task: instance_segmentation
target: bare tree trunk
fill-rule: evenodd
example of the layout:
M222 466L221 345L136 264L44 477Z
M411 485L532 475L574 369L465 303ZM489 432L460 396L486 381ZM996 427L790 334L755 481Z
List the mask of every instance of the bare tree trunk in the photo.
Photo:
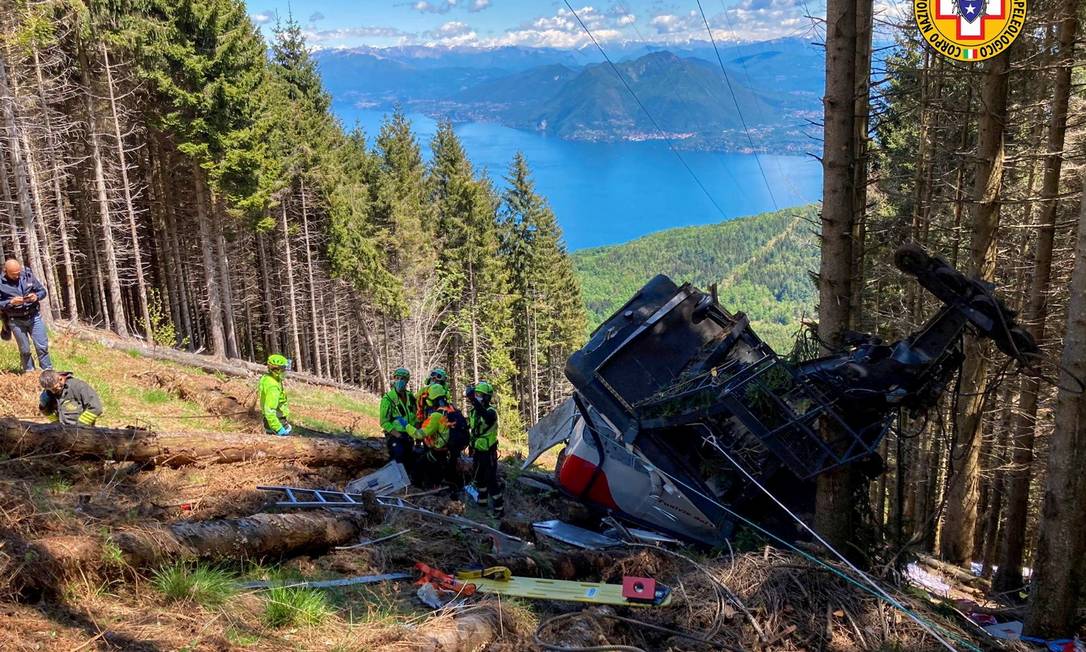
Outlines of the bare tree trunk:
M1086 482L1082 470L1086 463L1086 394L1079 385L1086 376L1086 192L1081 199L1074 267L1070 287L1070 301L1059 377L1060 385L1054 419L1055 427L1049 441L1049 456L1029 602L1029 614L1024 628L1028 634L1045 637L1061 637L1074 630L1075 615L1084 580L1081 565L1086 549L1086 520L1082 515L1082 505L1086 504Z
M85 50L80 46L79 53L81 72L84 85L84 101L88 124L88 133L92 159L102 233L102 244L105 267L105 274L109 291L108 304L113 314L113 325L117 333L123 336L128 336L127 318L124 311L109 203L103 165L97 118L89 75L89 64Z
M274 307L271 293L272 281L268 266L268 256L263 233L256 233L258 263L260 267L264 318L266 328L263 334L263 341L265 353L269 355L279 350L278 327L278 315Z
M118 112L111 65L109 59L108 50L102 42L99 46L103 59L103 64L106 77L118 162L121 178L121 182L132 242L133 264L135 268L138 300L142 329L148 342L154 341L151 325L147 294L147 286L144 274L140 240L134 203L129 179L126 153L120 125L120 117Z
M387 345L385 355L382 355L381 349L377 346L368 323L363 316L359 315L357 322L362 333L375 364L379 377L379 382L374 384L377 388L390 377L387 361ZM356 372L359 379L361 380L364 368L359 364ZM422 370L415 370L415 373L421 375Z
M352 383L359 382L359 376L357 372L355 351L356 352L353 333L351 316L349 312L347 316L346 333L346 346L348 362L347 369L347 381Z
M955 443L953 460L954 474L951 482L939 553L948 562L960 565L969 564L973 555L973 532L976 524L979 493L979 456L981 445L981 423L983 414L988 366L981 343L974 336L967 336L964 345L965 360L961 373L961 396L956 422L958 426L958 437ZM972 274L990 281L995 271L996 244L1004 159L1004 130L1006 121L1008 58L1006 51L990 61L985 71L979 132L976 175L974 193L976 199L972 232L970 270Z
M852 232L849 312L848 321L852 329L861 329L862 323L866 221L868 170L868 126L873 16L872 1L856 0L856 38L854 60L855 65L853 103L853 178L851 186L852 196Z
M1055 80L1048 130L1048 139L1040 198L1041 209L1029 296L1023 320L1038 346L1045 341L1055 229L1072 72L1074 40L1078 25L1076 13L1079 7L1077 0L1064 0L1061 9ZM1005 592L1022 586L1022 572L1037 412L1040 387L1038 378L1025 376L1018 405L1018 415L1014 422L1013 469L1008 477L1006 519L998 570L993 579L993 590Z
M15 115L14 104L15 98L8 81L5 63L0 59L0 101L5 129L7 130L8 150L12 175L15 180L15 189L19 212L21 216L27 240L26 247L29 257L30 266L39 274L45 274L36 241L35 224L36 217L34 213L29 182L29 171L27 163L22 154L20 142L20 131Z
M283 234L283 241L285 249L285 266L288 282L288 298L290 310L290 343L292 347L292 356L298 369L302 369L300 337L298 323L298 313L296 301L296 293L294 277L294 272L285 200L281 208L281 223Z
M84 241L88 244L90 251L91 274L94 286L93 296L95 297L99 312L103 320L104 325L107 330L113 330L112 321L109 309L102 269L98 253L98 247L94 245L94 240L89 219L83 219L81 223Z
M163 163L159 158L159 153L155 145L155 140L152 136L148 142L145 158L146 171L149 191L152 221L154 232L159 237L151 239L155 246L155 268L161 290L160 297L168 308L171 323L175 330L175 346L180 346L182 333L188 333L181 321L180 308L180 295L176 277L172 270L174 257L171 250L171 240L167 223L168 206L164 196L161 167Z
M64 303L68 303L68 317L75 319L78 315L75 297L75 275L72 270L72 252L67 240L67 203L64 196L64 175L60 162L60 144L56 138L46 98L45 80L41 74L41 63L37 48L34 48L34 70L38 85L38 100L41 104L41 114L49 144L49 158L52 170L53 201L56 205L56 220L61 242L61 254L64 261L64 293L60 291L59 276L53 279L56 290L53 301L50 302L55 317L62 316ZM55 264L52 273L55 275Z
M333 328L335 365L335 372L336 380L340 382L344 382L343 367L343 354L341 349L342 333L340 321L339 296L338 287L332 287Z
M474 263L469 261L468 270L469 293L471 310L470 322L471 330L471 337L472 371L473 379L477 380L481 378L479 359L479 351L480 347L478 329L478 323L479 319L477 306L478 302L478 291L476 283Z
M178 294L177 301L180 318L180 329L187 340L187 350L195 351L196 333L191 316L189 289L182 271L185 267L177 229L177 215L170 202L164 202L167 206L163 216L166 224L166 236L169 254L173 257L170 271L174 277ZM159 179L161 184L163 174L168 167L169 157L163 161L164 166L160 166L159 173Z
M7 163L4 156L0 155L0 197L3 201L5 206L10 207L7 211L9 232L11 241L13 255L18 259L25 259L23 254L19 236L19 231L16 219L16 201L13 197L8 178Z
M857 75L858 14L869 12L870 8L859 9L860 0L827 0L826 81L824 102L823 197L821 221L821 263L819 273L819 338L830 347L836 347L851 321L852 267L855 256L852 240L855 220L855 181L856 121L855 110ZM843 546L852 536L855 522L854 485L853 474L846 468L822 474L817 482L815 525L824 537L834 546ZM822 424L825 438L834 438L829 422Z
M31 229L28 233L28 243L33 252L38 254L39 263L35 267L37 275L48 287L55 288L60 287L49 245L49 238L45 229L46 211L41 189L43 185L39 176L39 166L34 159L37 149L31 142L27 128L18 128L13 134L18 142L12 141L12 146L17 148L21 146L28 179L32 206L32 213L35 217ZM47 307L42 310L41 314L46 323L50 323L54 316L59 316L56 307L62 303L62 301L50 301ZM13 75L10 80L13 98L19 97L18 78Z
M318 376L323 376L325 367L321 354L321 330L318 326L317 295L314 278L314 270L310 237L307 197L304 176L299 179L304 245L305 251L308 289L312 334L313 365Z
M52 174L54 201L57 207L58 233L65 273L63 286L64 290L63 295L68 308L68 319L78 319L78 311L74 275L74 265L68 236L67 213L67 203L63 187L64 174L60 162L60 149L48 109L41 64L38 50L34 47L33 54L39 99L43 109L44 126L51 152ZM59 307L63 302L54 300L53 305ZM61 294L58 289L57 295Z
M217 271L220 277L220 284L223 303L223 320L226 349L227 358L240 358L234 322L234 300L229 261L225 242L224 225L226 218L226 214L222 198L215 198L214 204L217 217L213 237L216 249Z
M226 353L224 330L222 315L222 302L218 279L218 268L212 252L214 245L208 213L208 199L203 178L203 170L194 158L192 166L200 241L206 284L208 308L208 319L211 336L211 352L215 357L223 358Z

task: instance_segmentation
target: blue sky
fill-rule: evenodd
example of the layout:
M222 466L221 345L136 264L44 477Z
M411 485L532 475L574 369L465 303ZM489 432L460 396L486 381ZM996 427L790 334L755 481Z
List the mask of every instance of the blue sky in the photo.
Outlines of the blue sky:
M250 17L268 34L277 16L285 18L289 12L301 23L312 46L319 48L404 45L409 44L490 46L513 45L540 47L577 48L589 44L588 38L563 1L547 0L311 0L247 0ZM600 42L682 43L692 40L706 40L707 33L695 0L605 0L597 3L570 0L576 12ZM763 40L787 36L803 36L818 40L823 27L807 17L807 11L816 16L824 16L824 0L701 0L716 38L729 41Z

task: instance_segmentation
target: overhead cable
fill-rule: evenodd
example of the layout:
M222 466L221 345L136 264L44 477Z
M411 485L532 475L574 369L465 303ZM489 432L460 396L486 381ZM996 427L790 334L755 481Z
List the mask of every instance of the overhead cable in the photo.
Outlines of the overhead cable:
M780 210L762 164L761 158L756 149L744 116L740 107L734 90L716 42L700 0L696 1L725 81L734 106L736 110L750 148L753 153L758 168L775 210Z
M725 220L729 217L713 197L676 147L673 141L660 126L614 63L589 29L574 9L568 0L563 0L566 6L604 58L611 69L668 145L669 149L677 158L703 193Z

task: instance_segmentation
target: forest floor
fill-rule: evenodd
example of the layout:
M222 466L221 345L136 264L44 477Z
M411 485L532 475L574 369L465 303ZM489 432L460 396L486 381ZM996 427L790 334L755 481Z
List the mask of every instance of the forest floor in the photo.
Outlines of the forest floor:
M573 624L544 626L542 636L561 645L631 644L646 650L944 650L906 617L848 582L796 555L754 543L736 552L682 550L682 556L647 548L588 554L535 540L530 523L542 518L591 519L557 496L518 484L516 466L507 458L507 518L498 524L476 505L429 494L417 504L448 514L459 514L535 542L530 550L499 556L487 538L389 510L370 520L361 538L370 540L407 531L387 541L359 548L326 550L286 559L235 559L206 564L166 564L156 569L129 568L110 544L110 533L151 525L242 516L275 509L258 484L340 489L353 475L335 467L312 468L292 461L255 460L241 463L139 468L120 462L82 461L55 454L0 455L0 650L437 650L433 632L461 630L464 616L482 612L494 631L485 636L485 650L536 650L531 637L542 621L574 609L566 602L477 599L466 611L435 613L420 603L411 582L382 583L332 589L244 590L236 585L247 580L313 580L405 571L418 560L449 572L473 564L508 560L518 574L618 583L624 575L652 576L675 589L672 606L652 609L589 608ZM112 348L60 333L51 344L57 368L70 370L99 389L107 409L100 425L158 430L243 432L264 438L253 405L255 379L230 378ZM299 426L340 436L377 436L376 398L365 393L292 384L291 405ZM27 592L16 578L32 566L25 543L50 537L90 537L100 542L100 559L72 570L54 585ZM37 374L17 375L14 344L0 345L0 415L36 419ZM913 591L895 591L897 598L962 641L976 642L975 632ZM657 629L653 625L706 637L705 643ZM615 615L635 618L639 624L614 619Z

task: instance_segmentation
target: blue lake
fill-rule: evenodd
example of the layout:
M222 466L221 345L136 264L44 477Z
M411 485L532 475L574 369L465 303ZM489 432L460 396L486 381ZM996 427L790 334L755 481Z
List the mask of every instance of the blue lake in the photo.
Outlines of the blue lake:
M760 155L768 187L753 154L681 152L683 158L711 196L712 202L673 152L662 142L587 143L570 141L493 124L467 123L454 128L477 170L486 170L499 187L505 187L504 177L515 152L522 150L533 173L537 191L546 198L561 224L570 250L629 241L648 233L674 227L715 223L738 217L818 201L821 195L821 165L810 156ZM348 129L360 124L372 145L387 112L360 108L340 103L333 108ZM438 123L428 116L412 114L410 118L426 157Z

